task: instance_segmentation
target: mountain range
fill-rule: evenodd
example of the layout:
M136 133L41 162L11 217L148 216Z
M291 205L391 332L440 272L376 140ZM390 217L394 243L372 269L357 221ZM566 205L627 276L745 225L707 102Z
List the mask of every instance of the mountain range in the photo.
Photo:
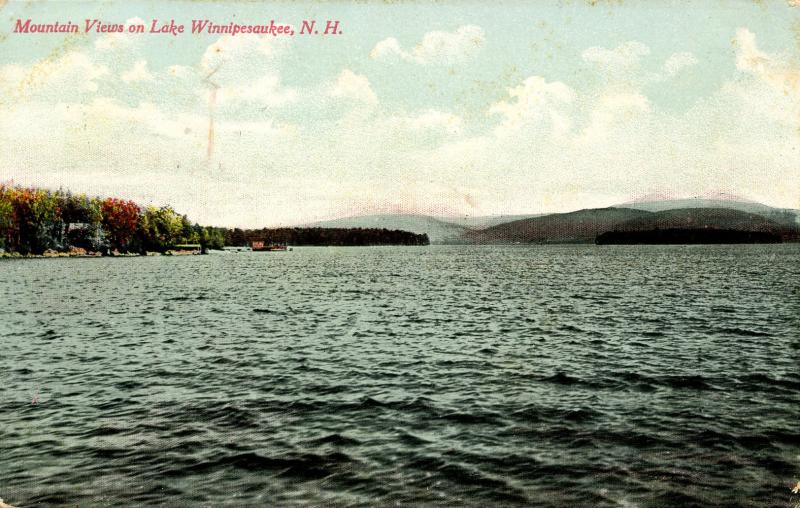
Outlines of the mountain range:
M426 233L433 244L563 243L592 243L599 234L611 231L641 231L657 229L708 229L775 233L785 241L800 241L800 210L774 208L756 202L726 199L693 198L689 199L646 201L626 203L606 208L586 209L565 213L495 216L455 217L433 216L417 214L389 214L358 216L314 223L307 226L320 227L379 228L404 230L419 234Z

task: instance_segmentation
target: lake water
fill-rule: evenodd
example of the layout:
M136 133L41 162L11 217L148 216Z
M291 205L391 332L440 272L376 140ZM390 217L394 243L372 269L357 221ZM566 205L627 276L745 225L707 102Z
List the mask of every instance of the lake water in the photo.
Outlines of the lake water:
M0 496L15 506L190 506L351 505L724 506L789 507L800 499L790 491L800 477L800 246L588 246L355 248L297 248L292 252L183 257L24 260L0 261Z

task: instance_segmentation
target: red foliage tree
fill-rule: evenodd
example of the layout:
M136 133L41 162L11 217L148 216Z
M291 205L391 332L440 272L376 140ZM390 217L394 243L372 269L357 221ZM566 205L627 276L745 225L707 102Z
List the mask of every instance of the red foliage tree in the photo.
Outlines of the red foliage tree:
M111 246L122 251L127 250L128 245L136 230L141 209L135 202L112 198L108 198L103 201L101 206L102 214L102 224L110 240Z

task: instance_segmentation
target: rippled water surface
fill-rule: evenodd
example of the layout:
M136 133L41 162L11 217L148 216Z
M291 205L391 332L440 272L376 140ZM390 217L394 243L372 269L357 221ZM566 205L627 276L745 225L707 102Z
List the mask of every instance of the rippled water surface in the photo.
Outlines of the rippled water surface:
M0 497L17 506L178 506L337 505L742 506L787 508L799 499L790 492L800 474L800 246L776 246L297 248L292 252L149 258L17 260L0 262Z

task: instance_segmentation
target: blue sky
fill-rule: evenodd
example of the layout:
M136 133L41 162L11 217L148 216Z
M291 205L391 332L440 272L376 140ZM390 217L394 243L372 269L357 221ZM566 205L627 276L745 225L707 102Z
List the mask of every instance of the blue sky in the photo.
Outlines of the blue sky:
M787 1L756 2L504 2L488 7L479 2L253 3L231 2L7 2L0 10L0 145L0 180L129 197L145 203L170 204L196 220L212 224L252 226L290 224L358 213L397 211L467 215L560 211L654 197L732 194L778 206L800 208L800 60L800 9ZM96 19L111 23L166 21L189 24L192 19L259 24L273 20L299 27L304 19L339 20L343 34L335 37L276 37L200 35L12 34L16 19L47 23ZM214 69L215 95L205 77Z

